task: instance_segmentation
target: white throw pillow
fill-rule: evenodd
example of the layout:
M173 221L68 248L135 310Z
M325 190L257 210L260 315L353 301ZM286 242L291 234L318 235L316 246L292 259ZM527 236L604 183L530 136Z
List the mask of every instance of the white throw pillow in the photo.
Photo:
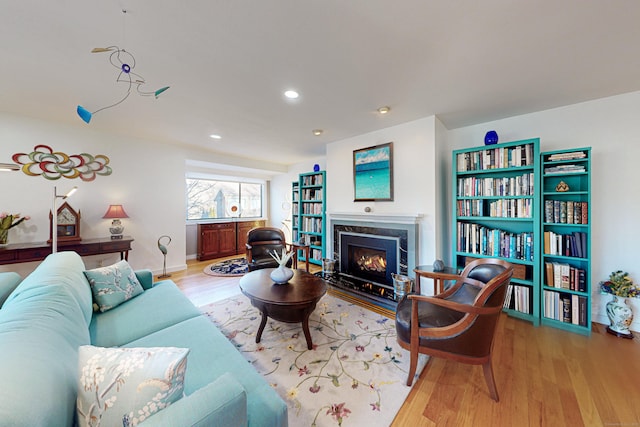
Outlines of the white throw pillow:
M87 345L79 347L79 379L77 403L77 416L79 426L103 427L120 426L135 426L154 414L178 400L183 396L188 349L169 347L139 348L104 348Z

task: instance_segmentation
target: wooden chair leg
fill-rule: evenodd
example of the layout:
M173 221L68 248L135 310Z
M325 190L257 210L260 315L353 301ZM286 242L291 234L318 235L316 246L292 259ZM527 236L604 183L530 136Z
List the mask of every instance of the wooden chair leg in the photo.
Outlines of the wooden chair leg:
M410 367L407 380L407 386L411 386L413 381L414 376L417 368L417 362L418 356L417 352L410 351Z
M488 361L488 362L482 365L486 383L489 389L492 399L497 402L499 401L498 391L496 386L493 372L491 360Z

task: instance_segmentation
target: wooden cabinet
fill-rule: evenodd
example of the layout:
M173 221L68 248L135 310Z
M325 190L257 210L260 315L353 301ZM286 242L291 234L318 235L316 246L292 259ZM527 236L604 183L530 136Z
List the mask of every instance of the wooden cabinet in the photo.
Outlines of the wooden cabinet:
M245 254L246 234L252 228L265 225L265 220L258 220L256 221L228 222L220 223L198 224L198 260L205 260L239 254Z
M230 223L222 223L198 224L198 260L204 260L222 257L236 254L236 224L232 222Z
M247 234L250 229L257 227L265 227L265 220L259 220L257 221L248 221L235 223L237 224L236 247L236 254L245 254L246 250Z

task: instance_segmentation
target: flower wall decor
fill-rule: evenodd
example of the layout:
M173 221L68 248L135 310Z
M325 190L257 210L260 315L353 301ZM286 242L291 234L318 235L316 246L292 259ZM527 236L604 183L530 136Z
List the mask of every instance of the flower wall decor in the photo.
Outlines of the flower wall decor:
M100 154L95 156L87 153L73 154L71 155L57 151L55 153L52 148L46 145L36 145L31 153L15 153L12 157L13 161L22 166L21 171L29 176L42 176L46 179L51 180L56 180L62 177L69 179L79 178L84 181L93 181L98 175L103 176L107 176L112 173L112 169L108 165L110 161L107 156Z
M21 216L21 214L10 214L6 212L0 212L0 244L7 244L8 230L20 224L25 221L29 220L31 218L28 216Z

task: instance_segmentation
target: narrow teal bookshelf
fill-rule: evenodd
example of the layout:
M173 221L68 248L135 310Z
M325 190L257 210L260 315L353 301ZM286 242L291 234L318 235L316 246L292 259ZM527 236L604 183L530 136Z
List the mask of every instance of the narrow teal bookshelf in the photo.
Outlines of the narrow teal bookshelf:
M298 183L300 199L299 205L298 230L299 239L310 246L309 255L309 262L313 264L321 265L325 255L326 241L326 171L320 171L300 174ZM300 260L304 260L304 255L301 250L298 255Z
M292 241L299 241L299 224L300 218L299 214L300 200L300 186L299 181L292 182L291 211L291 220L292 228L291 226L292 237Z
M541 304L542 324L589 336L591 332L591 278L591 147L542 152L542 200L541 208L543 244L541 248Z
M514 274L507 292L504 309L508 315L532 322L537 327L540 323L540 220L540 161L539 138L492 145L453 151L452 167L453 207L454 218L452 231L453 241L453 261L457 269L462 270L469 261L478 258L498 258L507 260L514 265Z

